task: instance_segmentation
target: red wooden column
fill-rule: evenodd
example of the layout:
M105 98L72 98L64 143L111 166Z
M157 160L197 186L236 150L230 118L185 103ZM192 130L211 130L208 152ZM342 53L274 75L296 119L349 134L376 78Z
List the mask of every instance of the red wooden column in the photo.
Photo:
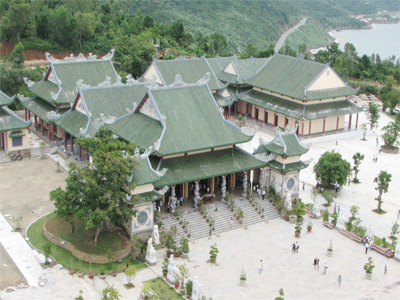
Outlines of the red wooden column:
M267 111L268 110L264 109L264 123L267 123Z
M283 118L285 118L284 121L284 129L286 129L287 123L288 120L286 116Z
M72 154L73 152L73 137L74 136L70 135L70 150Z
M358 127L358 119L359 115L357 112L356 116L356 120L355 129L359 128Z
M25 109L25 121L28 121L28 116L27 109Z
M51 128L50 130L51 125L49 122L47 125L47 135L50 141L51 137Z
M304 135L304 119L302 122L301 136L302 138Z
M51 142L54 142L54 127L56 126L52 125L51 126Z
M274 111L274 124L273 122L274 126L277 126L277 121L276 114Z
M67 149L67 142L66 131L63 131L63 136L64 144L64 148Z
M324 117L323 122L323 135L325 132L325 128L326 120Z
M246 101L245 106L245 112L244 113L245 117L247 117L248 111L248 104Z
M311 136L311 130L312 122L313 121L309 120L309 136Z
M31 118L31 113L28 109L28 120L32 119Z
M78 155L81 160L82 158L82 148L80 144L78 147Z
M349 127L347 128L351 129L352 117L351 113L349 116Z
M229 106L228 109L228 119L230 119L231 110L231 106Z
M337 121L336 130L337 132L339 128L339 117L337 117Z
M40 123L41 128L40 131L41 129L41 134L43 134L44 130L43 125L43 121L41 118Z
M35 115L34 115L34 124L36 131L37 129L38 124L37 120L37 116Z
M85 152L86 150L86 154L85 157L86 155L86 160L90 160L89 159L88 149L86 147Z

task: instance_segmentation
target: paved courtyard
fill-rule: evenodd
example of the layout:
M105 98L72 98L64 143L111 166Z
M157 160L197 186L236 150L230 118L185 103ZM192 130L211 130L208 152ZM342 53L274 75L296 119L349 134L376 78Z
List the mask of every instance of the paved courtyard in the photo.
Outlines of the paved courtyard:
M249 226L248 230L238 229L223 233L218 237L200 239L190 243L191 252L188 261L181 258L176 259L177 266L184 263L189 267L191 278L197 277L202 286L203 294L214 299L273 299L279 295L278 290L283 287L286 299L399 299L400 291L400 263L392 259L388 259L373 251L365 255L363 245L346 238L337 231L328 229L322 226L322 220L313 220L314 225L312 233L307 233L304 225L300 240L294 237L294 225L279 218L269 222ZM338 145L336 145L336 135L328 135L310 139L305 138L303 142L311 144L311 149L302 159L315 159L308 168L302 171L300 180L306 182L306 189L299 195L305 203L312 202L310 188L316 183L312 168L321 154L328 150L334 149L342 154L344 158L351 162L354 153L359 152L365 155L365 159L361 164L359 176L361 183L343 187L339 192L335 201L341 208L341 215L348 219L350 205L360 205L360 217L367 228L371 228L377 236L388 237L400 206L399 199L400 190L400 155L379 154L377 163L372 163L372 157L377 154L376 137L380 129L367 135L368 141L361 141L361 131L350 131L338 135ZM56 173L57 167L54 161L49 158L45 160L39 158L0 164L0 213L14 217L23 216L22 227L24 228L38 217L54 209L53 204L49 200L49 191L59 186L64 186L67 173ZM165 250L157 250L158 265L139 272L133 281L136 286L133 290L126 290L122 285L127 282L124 274L102 280L79 279L76 275L70 276L67 270L56 267L45 271L47 282L46 287L32 287L9 293L1 292L1 299L48 299L50 294L55 299L70 299L78 296L81 289L85 299L99 299L102 289L109 285L114 285L121 293L124 299L136 299L141 289L141 282L161 275L161 263L165 256ZM378 215L371 211L377 206L374 178L382 170L388 171L392 176L389 192L383 195L383 208L388 214ZM371 255L376 266L372 280L366 280L363 266ZM208 263L210 245L217 243L220 252L215 266ZM239 286L239 276L243 267L247 275L247 283L245 287ZM331 238L333 242L334 252L333 258L325 254ZM260 131L249 147L261 137L268 141L272 137ZM300 244L299 254L291 253L291 244L296 241ZM312 264L315 257L320 258L320 270L315 270ZM382 115L380 128L390 121L389 117ZM258 270L260 259L263 260L264 269L260 275ZM328 267L326 275L322 275L323 265L326 261ZM337 287L337 277L342 275L342 287ZM365 114L360 114L359 124L365 122ZM388 275L383 274L385 263L388 263ZM8 220L11 225L16 226L14 220Z

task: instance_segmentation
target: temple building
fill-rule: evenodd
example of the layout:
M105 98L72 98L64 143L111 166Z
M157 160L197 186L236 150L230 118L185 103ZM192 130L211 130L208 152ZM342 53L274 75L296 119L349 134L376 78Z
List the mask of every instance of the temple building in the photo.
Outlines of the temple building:
M55 116L60 115L71 109L71 105L74 103L79 87L87 85L96 86L104 82L112 84L120 82L120 78L116 72L111 61L114 52L112 49L111 52L99 60L96 56L89 54L88 58L80 54L76 57L72 55L62 60L54 59L50 54L46 53L47 60L51 63L49 67L41 81L35 83L25 78L25 81L29 89L35 96L28 99L21 99L21 103L25 108L25 119L30 120L33 116L34 124L34 129L40 131L42 135L46 135L49 141L53 142L55 138L62 139L65 144L68 140L73 141L73 136L66 132L61 128L51 123L51 119Z
M241 149L235 145L250 141L255 133L242 130L223 118L222 114L210 90L206 84L182 85L156 88L150 88L133 111L105 126L121 139L135 143L148 157L150 164L143 163L141 169L145 169L140 176L135 178L136 187L130 194L139 196L146 194L153 200L155 196L154 190L165 190L162 194L162 200L166 205L169 201L173 208L177 200L181 198L194 200L195 207L201 199L214 198L216 193L220 191L223 197L228 189L232 189L240 183L240 189L246 190L247 180L247 175L242 176L250 171L264 167L266 163ZM149 214L150 202L142 205L135 205L135 209L147 220L144 216ZM144 221L134 225L139 229ZM144 162L145 156L141 155Z
M21 118L6 105L12 104L15 99L15 96L11 98L9 97L0 90L0 148L5 150L9 154L17 153L24 154L30 152L29 137L29 128L31 125L31 121L25 121Z
M299 174L301 170L307 167L311 161L302 161L300 156L308 152L309 148L300 143L296 134L292 131L281 132L278 128L278 133L276 137L268 143L260 139L260 145L254 152L255 156L260 159L267 161L267 165L263 168L260 169L259 182L262 187L268 189L272 187L281 197L285 197L289 193L293 199L299 195Z
M243 82L254 88L239 95L236 111L246 117L251 117L266 124L270 124L276 127L293 129L297 128L296 133L300 136L343 130L345 126L345 119L348 115L348 128L358 127L358 114L362 109L348 100L349 96L356 94L358 90L352 88L340 78L328 64L322 64L297 58L275 54L252 77L244 78ZM356 118L353 124L353 114Z

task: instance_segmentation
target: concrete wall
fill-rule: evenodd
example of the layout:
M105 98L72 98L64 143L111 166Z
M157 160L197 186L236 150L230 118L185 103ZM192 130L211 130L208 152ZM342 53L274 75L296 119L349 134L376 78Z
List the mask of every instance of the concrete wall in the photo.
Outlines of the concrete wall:
M237 74L233 66L232 62L230 63L229 63L225 69L223 71L227 73L237 75Z
M130 192L132 195L136 195L153 191L154 187L154 185L152 184L145 184L147 185L143 185L135 187L135 189Z
M341 87L345 87L345 85L338 75L333 71L331 67L330 67L326 69L324 73L320 75L316 81L310 86L308 90L310 91L323 89L336 88Z
M30 148L29 141L29 132L28 128L24 128L24 129L11 130L7 131L4 132L4 141L5 145L4 146L5 150L12 152L17 151L24 150ZM9 135L9 134L14 131L21 131L25 134L22 138L22 145L20 146L13 147L12 144L12 139Z

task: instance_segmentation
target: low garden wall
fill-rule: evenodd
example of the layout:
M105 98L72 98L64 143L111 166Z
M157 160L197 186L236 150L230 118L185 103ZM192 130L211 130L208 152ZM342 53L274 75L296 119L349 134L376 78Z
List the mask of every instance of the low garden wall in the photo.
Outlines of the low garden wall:
M74 257L83 261L91 263L99 264L103 264L117 261L121 260L126 257L131 253L131 246L129 243L124 249L117 251L113 252L113 258L109 259L107 254L101 255L84 252L75 248L75 246L68 242L63 240L59 237L55 236L46 229L47 220L44 224L43 227L44 236L50 241L55 244L71 252Z

